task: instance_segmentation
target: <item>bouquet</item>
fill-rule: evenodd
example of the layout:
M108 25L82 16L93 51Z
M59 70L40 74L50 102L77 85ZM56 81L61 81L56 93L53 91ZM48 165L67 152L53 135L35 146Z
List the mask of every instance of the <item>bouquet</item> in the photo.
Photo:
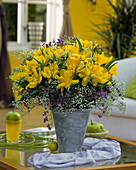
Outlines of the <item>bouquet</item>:
M10 78L13 83L13 91L18 93L18 99L12 102L12 105L19 110L22 114L22 116L29 113L33 107L41 105L46 109L43 114L44 118L44 122L48 121L52 117L48 113L47 105L50 110L55 110L63 114L71 113L78 109L84 110L85 109L96 108L100 109L102 114L97 116L101 117L104 113L108 116L110 115L113 105L117 106L120 110L125 111L125 104L122 97L124 93L125 89L124 83L118 83L114 77L118 74L117 69L117 63L114 61L118 59L116 59L106 53L102 47L101 47L95 42L84 40L73 37L67 37L65 36L60 39L54 40L48 44L42 44L38 50L32 50L29 52L22 50L17 50L15 53L21 61L21 64L11 72ZM48 128L50 129L52 125L48 124Z

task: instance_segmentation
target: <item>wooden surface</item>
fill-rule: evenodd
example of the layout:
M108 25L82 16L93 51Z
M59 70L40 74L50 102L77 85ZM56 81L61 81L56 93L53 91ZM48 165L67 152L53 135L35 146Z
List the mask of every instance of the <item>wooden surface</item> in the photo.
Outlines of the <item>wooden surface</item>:
M0 170L29 170L27 168L23 167L22 166L15 163L11 161L4 158L0 157Z
M135 145L136 147L136 142L131 141L124 139L113 136L109 135L107 135L107 137L112 138L112 139L120 141L126 143L133 145Z
M85 168L75 169L76 170L136 170L136 163L132 163L134 164L127 164L119 165L105 166L96 167L92 167L88 168L90 167ZM70 168L69 170L71 170Z

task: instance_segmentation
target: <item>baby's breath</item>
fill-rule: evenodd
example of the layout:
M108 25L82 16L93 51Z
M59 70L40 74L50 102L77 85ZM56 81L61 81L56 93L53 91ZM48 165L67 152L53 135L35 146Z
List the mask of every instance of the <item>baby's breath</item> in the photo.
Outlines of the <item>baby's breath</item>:
M50 130L52 125L51 121L53 118L51 112L53 110L65 115L69 114L78 109L85 110L83 109L97 108L101 110L101 115L105 114L108 116L110 115L112 110L112 106L117 106L120 110L125 111L125 104L122 97L125 91L124 83L120 83L112 77L117 75L117 66L118 65L114 64L115 59L114 59L104 52L103 48L101 47L95 42L79 40L74 37L68 37L64 36L56 41L52 41L48 44L44 44L37 50L33 50L29 52L22 50L17 50L15 54L21 60L21 64L11 72L10 78L13 83L13 91L17 93L19 99L15 100L12 104L14 106L22 113L22 116L28 114L35 107L41 105L45 110L43 114L44 122Z

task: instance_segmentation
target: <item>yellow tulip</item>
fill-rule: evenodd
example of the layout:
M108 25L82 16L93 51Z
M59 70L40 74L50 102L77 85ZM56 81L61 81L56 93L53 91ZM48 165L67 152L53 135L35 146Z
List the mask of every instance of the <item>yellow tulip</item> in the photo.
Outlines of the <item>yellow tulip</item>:
M58 70L59 68L56 61L50 66L50 67L52 74L53 78L55 78L59 71Z
M73 70L75 73L75 69L77 69L78 65L79 67L80 61L78 58L70 56L67 60L66 65L67 69L69 70Z
M59 84L56 89L59 90L57 89L61 89L61 94L63 94L63 88L67 88L66 89L72 84L76 84L80 81L78 80L73 80L73 76L74 78L72 71L68 70L66 70L62 69L60 72L60 77L58 76L56 76L57 80Z
M93 57L94 60L96 64L102 65L108 63L109 62L109 58L105 56L104 52L101 53L103 54L95 54Z
M29 82L29 83L26 87L26 89L31 88L35 88L37 86L37 82Z
M65 52L69 52L78 54L79 52L79 47L77 46L69 45L65 45L67 46L63 46L63 48Z
M22 79L24 76L25 78L26 73L24 72L15 72L14 74L10 76L10 79L13 81L18 81Z
M49 67L44 67L44 69L42 73L44 78L49 78L47 79L51 78L51 71Z
M117 70L117 65L115 64L109 71L110 74L116 76L118 73L119 72L115 70Z
M33 53L35 56L40 55L42 55L42 53L41 49L39 49Z

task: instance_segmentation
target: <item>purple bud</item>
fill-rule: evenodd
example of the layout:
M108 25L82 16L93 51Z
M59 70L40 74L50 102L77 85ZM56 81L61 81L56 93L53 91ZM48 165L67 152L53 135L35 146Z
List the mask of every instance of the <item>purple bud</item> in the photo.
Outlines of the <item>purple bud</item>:
M51 46L51 40L49 43L49 46Z
M46 44L44 43L41 45L44 46Z
M43 116L47 115L46 114L45 110Z
M44 119L44 123L49 120L48 119L47 115Z
M102 107L104 107L105 106L102 102Z
M51 128L49 124L47 126L50 131L51 129Z
M46 48L50 47L48 46L50 45L46 44Z
M101 116L103 115L98 115L99 118L103 117Z

